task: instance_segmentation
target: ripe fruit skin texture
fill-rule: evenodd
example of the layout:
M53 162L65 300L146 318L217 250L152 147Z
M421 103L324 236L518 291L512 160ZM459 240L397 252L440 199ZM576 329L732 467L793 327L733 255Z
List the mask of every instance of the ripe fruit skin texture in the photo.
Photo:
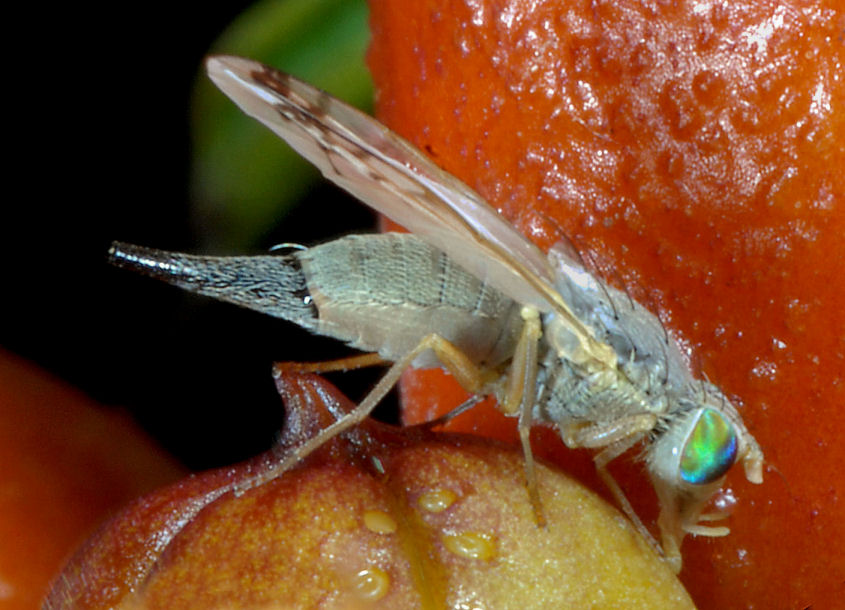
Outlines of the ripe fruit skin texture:
M48 608L331 608L539 608L560 607L693 608L680 582L616 511L569 478L541 466L538 474L552 526L538 529L524 486L522 454L515 448L477 437L390 427L368 421L346 434L331 440L287 473L250 489L243 486L246 479L263 472L278 459L268 453L248 463L191 477L136 501L100 530L68 565L49 596ZM314 376L281 376L276 380L290 416L280 447L297 445L354 406L324 380Z
M549 2L505 1L405 3L398 0L371 0L373 42L368 59L378 88L377 116L479 192L543 248L567 235L596 271L660 314L668 329L690 348L693 364L734 398L768 459L763 486L751 486L735 468L716 507L731 512L729 537L715 540L686 540L682 578L699 607L799 607L842 599L845 573L842 464L845 458L840 432L845 424L845 288L845 170L845 11L836 2ZM451 383L425 371L405 376L406 421L428 420L462 399ZM593 480L588 455L562 450L558 439L543 431L536 433L540 454L554 459L583 480ZM513 423L482 407L457 421L457 428L514 440ZM637 508L646 515L653 507L653 491L634 465L614 467Z

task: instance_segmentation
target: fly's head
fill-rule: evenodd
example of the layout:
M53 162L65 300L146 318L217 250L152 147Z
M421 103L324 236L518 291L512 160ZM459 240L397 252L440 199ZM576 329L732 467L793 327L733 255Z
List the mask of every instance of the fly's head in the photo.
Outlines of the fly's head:
M667 414L656 430L646 456L648 470L660 502L660 514L658 521L662 537L662 546L667 559L680 563L680 545L685 535L723 536L729 533L729 528L701 524L726 516L721 514L702 515L703 507L721 487L728 471L736 462L742 461L747 479L753 483L762 483L763 455L754 437L748 432L735 408L717 388L705 382L687 396L680 397L676 402L676 407Z

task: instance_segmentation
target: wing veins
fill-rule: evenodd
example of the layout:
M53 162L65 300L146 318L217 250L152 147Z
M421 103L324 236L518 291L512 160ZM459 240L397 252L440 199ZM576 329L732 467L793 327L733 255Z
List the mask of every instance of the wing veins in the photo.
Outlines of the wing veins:
M552 284L552 270L542 253L467 185L438 167L414 146L370 117L323 92L291 76L250 60L222 56L209 58L208 69L212 80L248 114L258 119L319 168L325 176L369 205L448 254L456 263L519 302L532 305L543 311L552 309L568 323L591 360L616 368L616 356L611 347L595 339L589 329L577 318ZM468 239L488 257L484 261L459 241ZM382 193L368 192L359 182L362 178L375 183ZM319 162L314 151L315 146L322 154L326 162ZM351 175L338 166L341 160L349 166ZM261 108L272 108L275 122ZM396 202L384 200L384 194L392 196ZM497 268L508 272L509 282Z

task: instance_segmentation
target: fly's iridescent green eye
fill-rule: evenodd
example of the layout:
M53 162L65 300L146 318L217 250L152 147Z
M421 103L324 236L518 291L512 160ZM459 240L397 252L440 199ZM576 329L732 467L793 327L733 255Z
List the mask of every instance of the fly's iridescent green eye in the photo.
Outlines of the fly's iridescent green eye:
M719 479L733 464L737 456L738 444L737 437L733 427L720 413L712 409L704 409L697 421L683 448L679 466L681 478L687 482L695 484L707 484Z

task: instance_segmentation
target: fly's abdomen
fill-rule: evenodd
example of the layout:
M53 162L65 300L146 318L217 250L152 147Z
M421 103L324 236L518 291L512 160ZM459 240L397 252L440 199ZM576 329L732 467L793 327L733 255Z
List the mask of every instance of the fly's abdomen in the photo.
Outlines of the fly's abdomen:
M359 349L378 352L387 359L395 360L412 350L426 334L437 333L453 343L476 363L493 366L507 360L513 353L522 323L518 305L512 300L459 267L446 255L410 234L389 234L349 236L296 254L318 313L317 332L339 338ZM418 367L437 366L437 361L424 355L414 363Z
M453 343L476 363L489 366L500 364L512 356L521 326L518 304L457 266L446 255L409 234L389 234L350 236L308 249L296 250L286 255L222 257L186 255L114 242L109 253L110 263L171 283L184 289L288 320L317 333L340 339L361 350L378 352L382 357L394 361L411 351L427 335L436 332ZM438 366L438 362L428 354L413 363L419 367Z

